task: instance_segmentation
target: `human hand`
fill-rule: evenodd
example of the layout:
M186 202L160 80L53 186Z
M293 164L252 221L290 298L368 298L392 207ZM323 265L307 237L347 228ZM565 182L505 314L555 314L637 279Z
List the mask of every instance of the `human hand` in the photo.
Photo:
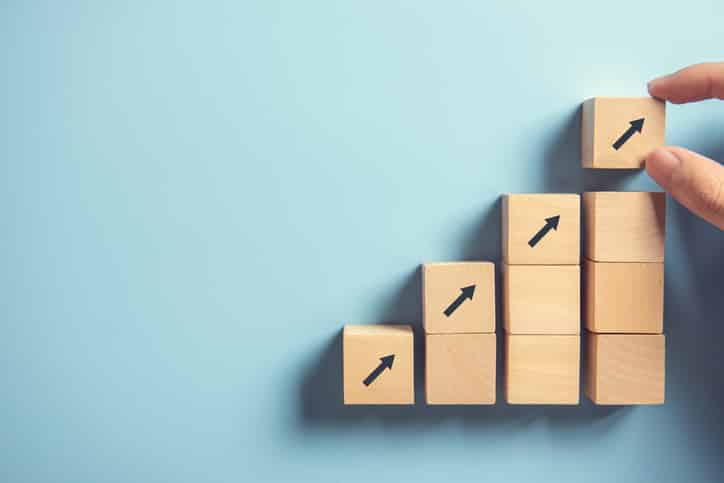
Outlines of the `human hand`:
M708 158L680 147L665 146L657 149L647 156L645 165L647 173L665 190L681 203L697 215L724 230L724 166ZM693 65L669 75L651 81L647 86L651 96L676 104L680 104L716 98L724 100L724 62Z

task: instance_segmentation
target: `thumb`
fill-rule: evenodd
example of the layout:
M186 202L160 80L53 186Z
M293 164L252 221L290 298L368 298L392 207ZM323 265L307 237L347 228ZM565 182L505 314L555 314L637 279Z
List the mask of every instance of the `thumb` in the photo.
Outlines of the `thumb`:
M710 159L688 150L678 147L663 147L655 150L646 159L646 171L662 188L668 192L677 200L693 212L724 231L724 166Z

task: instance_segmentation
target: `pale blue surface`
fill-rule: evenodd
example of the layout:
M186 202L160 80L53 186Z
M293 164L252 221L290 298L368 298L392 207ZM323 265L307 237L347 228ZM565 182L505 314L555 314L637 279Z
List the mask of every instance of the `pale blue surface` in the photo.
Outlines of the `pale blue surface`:
M601 409L586 403L574 408L509 407L426 408L419 394L415 408L342 408L340 402L338 331L344 323L415 322L420 320L419 262L500 257L497 197L504 192L580 191L586 188L654 189L645 174L585 173L578 167L578 105L593 95L644 95L647 79L692 62L722 58L724 3L714 0L677 3L610 1L591 4L546 1L524 6L478 2L356 2L215 3L135 2L4 2L0 8L3 174L0 192L2 317L0 329L0 480L7 482L240 482L255 479L364 482L443 481L714 481L724 469L723 235L671 204L668 211L666 330L668 334L668 402L662 407ZM724 105L708 103L669 109L668 140L724 159Z

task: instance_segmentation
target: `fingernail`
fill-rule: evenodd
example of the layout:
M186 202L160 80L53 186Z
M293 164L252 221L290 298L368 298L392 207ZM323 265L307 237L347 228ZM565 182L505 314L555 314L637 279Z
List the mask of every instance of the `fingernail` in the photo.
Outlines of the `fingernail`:
M667 76L663 76L652 80L648 82L647 86L649 93L653 95L654 90L659 86L662 84L666 77Z
M646 171L661 187L668 191L670 189L672 176L674 172L678 169L681 163L680 159L668 149L662 147L655 150L647 157L645 164Z

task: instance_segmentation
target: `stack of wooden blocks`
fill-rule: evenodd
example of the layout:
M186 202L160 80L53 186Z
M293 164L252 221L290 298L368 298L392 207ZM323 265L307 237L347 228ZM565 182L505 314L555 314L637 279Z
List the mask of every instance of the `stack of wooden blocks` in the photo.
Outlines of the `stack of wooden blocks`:
M665 356L665 337L663 333L664 236L665 228L665 197L662 193L611 192L590 192L583 195L585 234L585 324L588 331L586 355L587 359L584 392L595 404L662 404L664 400Z
M663 404L665 388L665 339L663 333L663 307L665 200L664 193L591 192L583 194L584 244L584 310L587 333L584 392L595 404ZM502 197L503 307L505 338L505 400L510 404L579 404L581 351L581 197L577 194L510 194ZM426 264L422 266L423 323L425 335L425 391L427 404L494 404L496 400L495 264L483 261ZM410 325L347 325L343 334L344 404L414 404L414 356L413 331ZM664 143L665 103L651 98L596 98L582 104L582 165L586 168L641 168L647 153Z
M580 335L580 197L576 194L509 194L503 198L502 216L503 266L503 300L505 339L505 394L509 404L578 404L579 398Z
M425 334L425 392L427 404L494 404L496 400L495 273L495 265L490 262L429 263L422 266L423 294L423 323Z
M585 322L587 334L584 392L595 404L663 404L665 397L665 338L663 331L664 240L665 234L665 197L663 193L600 192L583 194L584 236ZM665 142L665 102L652 98L593 98L583 103L581 143L583 168L628 169L642 167L647 154Z

